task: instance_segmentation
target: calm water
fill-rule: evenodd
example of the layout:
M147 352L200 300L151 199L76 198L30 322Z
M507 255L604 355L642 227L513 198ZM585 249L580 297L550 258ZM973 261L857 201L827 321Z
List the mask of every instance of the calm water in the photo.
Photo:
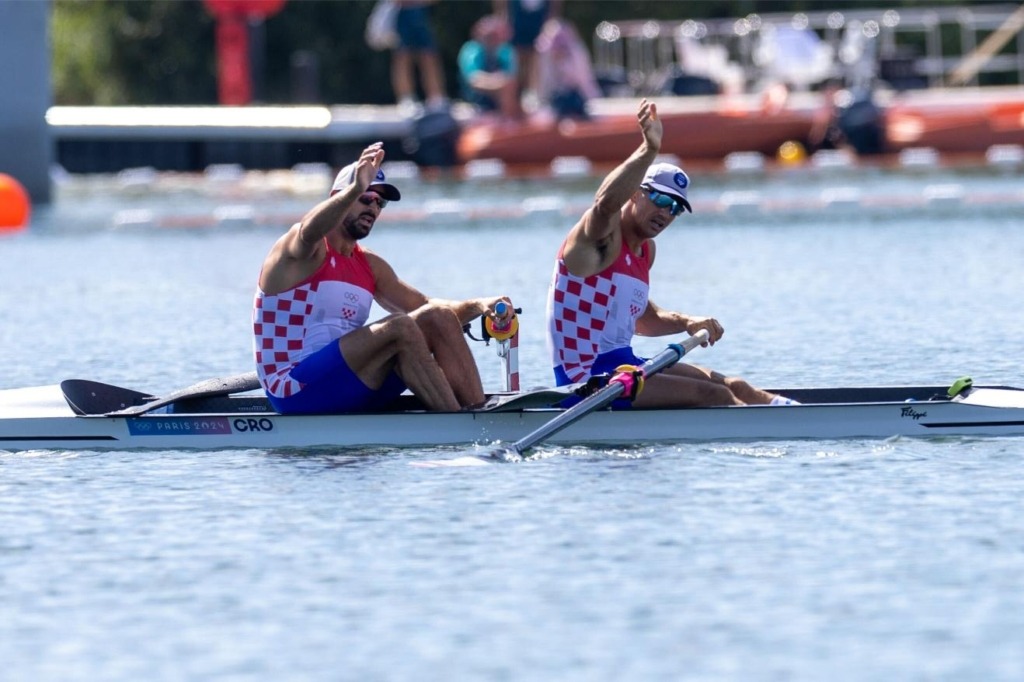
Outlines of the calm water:
M539 462L465 469L421 469L412 462L465 455L475 449L350 452L0 452L0 658L6 680L344 679L349 680L1018 680L1024 677L1024 442L1012 438L661 445L619 450L545 448ZM733 177L695 174L696 216L679 221L660 239L651 297L662 306L719 317L728 332L720 345L695 353L694 360L768 387L949 382L965 373L984 383L1024 384L1024 196L1019 172L799 171ZM273 239L320 196L267 179L244 184L174 179L120 185L111 178L72 178L26 234L0 238L0 389L86 377L155 392L250 369L249 308L258 265ZM573 219L550 209L519 218L511 208L538 196L574 212L590 200L599 178L550 181L404 182L403 220L381 221L369 241L408 282L442 298L506 292L524 309L521 366L526 387L550 382L542 336L544 296L554 250ZM500 388L500 365L492 347L475 347L488 389ZM822 195L859 193L861 204L814 207ZM453 213L420 214L447 201L471 208L469 219ZM766 202L764 211L745 207L754 191ZM639 347L654 353L666 340L648 338Z

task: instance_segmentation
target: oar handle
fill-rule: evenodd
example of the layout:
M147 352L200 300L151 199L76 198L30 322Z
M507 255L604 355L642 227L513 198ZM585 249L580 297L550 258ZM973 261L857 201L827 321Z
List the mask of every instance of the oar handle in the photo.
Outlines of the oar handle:
M484 324L485 330L488 335L498 341L504 341L515 335L518 331L518 320L515 314L515 310L511 308L503 301L499 301L495 305L494 309L495 313L498 318L506 318L499 321L485 316Z

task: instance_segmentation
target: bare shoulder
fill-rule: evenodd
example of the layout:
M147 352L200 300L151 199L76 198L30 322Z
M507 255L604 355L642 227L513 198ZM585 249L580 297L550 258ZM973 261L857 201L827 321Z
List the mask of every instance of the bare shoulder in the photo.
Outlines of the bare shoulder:
M379 286L397 278L394 269L388 261L372 250L360 245L361 250L366 258L375 279Z
M359 247L363 253L371 267L375 270L379 268L391 268L390 264L384 258L374 251L364 246L360 245Z
M321 242L310 245L303 242L300 235L300 224L296 223L274 243L264 260L259 280L259 286L266 294L275 294L294 287L313 273L319 265L323 257L323 246Z

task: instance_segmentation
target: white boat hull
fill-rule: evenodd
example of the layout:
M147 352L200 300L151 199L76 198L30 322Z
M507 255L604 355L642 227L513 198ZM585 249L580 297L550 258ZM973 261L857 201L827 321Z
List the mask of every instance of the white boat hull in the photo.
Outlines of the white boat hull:
M433 413L421 411L335 415L282 415L267 411L253 411L252 398L227 411L151 414L136 416L77 416L66 403L58 385L0 391L0 450L59 449L76 450L274 448L387 448L510 443L543 426L561 411L554 408L528 409L500 412ZM1024 391L1002 387L976 388L965 400L868 400L879 392L901 395L898 388L864 389L792 389L789 393L805 399L830 399L793 406L760 406L645 410L601 411L586 417L548 438L549 443L595 446L682 441L726 441L961 436L1024 436ZM914 396L932 388L906 389ZM856 400L834 401L835 396L847 396ZM235 399L221 398L221 404Z

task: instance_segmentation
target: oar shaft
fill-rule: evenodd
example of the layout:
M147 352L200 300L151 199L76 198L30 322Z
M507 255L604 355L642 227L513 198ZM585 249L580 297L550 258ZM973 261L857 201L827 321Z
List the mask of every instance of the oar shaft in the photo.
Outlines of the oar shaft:
M510 446L515 455L519 456L542 441L572 424L585 416L610 404L622 395L626 388L622 382L612 381L608 385L594 393L542 426ZM686 339L680 344L673 344L640 366L644 376L651 376L676 363L686 354L707 341L708 333L702 330L697 334Z

